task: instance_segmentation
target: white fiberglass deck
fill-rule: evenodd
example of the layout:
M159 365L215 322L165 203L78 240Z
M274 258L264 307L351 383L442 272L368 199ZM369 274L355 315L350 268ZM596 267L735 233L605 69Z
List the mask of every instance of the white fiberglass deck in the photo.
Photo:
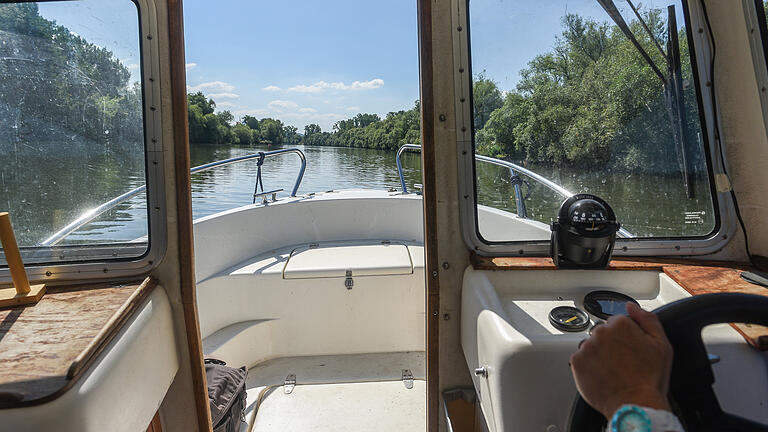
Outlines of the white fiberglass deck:
M278 358L264 362L250 369L247 384L248 399L246 420L250 419L259 394L266 386L276 385L267 391L258 411L254 425L253 432L296 431L423 431L426 427L426 408L425 361L424 352L386 353L316 356ZM282 385L288 374L296 374L296 385L290 394L286 394ZM408 389L401 378L404 369L410 370L414 378L412 388Z
M425 305L422 201L420 195L374 190L345 190L284 199L266 204L248 205L197 220L194 225L198 308L205 355L226 361L231 366L249 366L247 420L251 414L262 390L266 388L254 425L254 431L422 431L426 429L425 340ZM542 236L549 235L548 227L499 211L481 213L502 230L534 230ZM290 373L297 377L292 393L286 394L282 385ZM406 388L402 370L409 370L413 376L412 388Z

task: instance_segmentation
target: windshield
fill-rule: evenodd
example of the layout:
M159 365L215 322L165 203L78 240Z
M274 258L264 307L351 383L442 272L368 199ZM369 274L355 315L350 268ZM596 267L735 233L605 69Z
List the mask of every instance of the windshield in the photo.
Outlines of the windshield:
M475 152L507 163L476 162L476 187L479 234L488 241L548 240L550 224L568 193L593 193L605 199L614 209L626 236L646 238L706 236L717 227L708 174L697 92L682 4L676 1L649 1L641 5L623 0L529 1L472 0L469 4L473 90L473 124ZM514 218L525 217L524 225Z

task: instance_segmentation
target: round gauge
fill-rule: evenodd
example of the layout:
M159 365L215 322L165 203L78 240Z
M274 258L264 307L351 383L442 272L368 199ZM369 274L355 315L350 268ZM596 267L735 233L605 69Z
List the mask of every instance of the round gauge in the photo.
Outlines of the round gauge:
M577 308L570 306L560 306L552 309L549 314L549 321L554 327L562 331L571 332L577 332L585 330L589 325L589 318L585 312Z
M613 291L600 290L591 292L584 297L584 308L591 314L602 319L606 319L614 315L627 315L626 308L627 303L633 303L638 304L636 300L629 296Z
M603 204L593 199L581 199L572 204L568 210L568 214L571 224L580 225L585 231L599 231L608 221L608 212Z

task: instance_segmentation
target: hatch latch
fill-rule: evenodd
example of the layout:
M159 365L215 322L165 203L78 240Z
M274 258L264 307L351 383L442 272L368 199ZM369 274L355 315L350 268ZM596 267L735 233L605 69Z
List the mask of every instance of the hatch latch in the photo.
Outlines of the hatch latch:
M294 374L289 374L286 378L284 382L284 393L287 394L291 394L296 384L296 375Z
M414 378L412 373L409 369L406 369L402 370L402 380L404 384L406 389L412 389L414 384Z
M344 284L347 289L350 290L354 287L354 282L352 276L352 270L346 270L345 276L345 280Z

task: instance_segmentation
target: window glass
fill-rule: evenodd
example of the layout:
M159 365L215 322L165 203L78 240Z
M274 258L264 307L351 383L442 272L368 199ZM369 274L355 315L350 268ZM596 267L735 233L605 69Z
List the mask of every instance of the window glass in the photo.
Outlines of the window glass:
M137 257L147 250L148 225L146 193L138 193L90 221L67 235L52 236L87 212L146 183L138 8L131 0L78 0L80 1L7 3L0 4L0 162L0 211L8 211L25 263L73 261L89 259Z
M707 236L717 227L706 160L696 84L692 71L684 10L679 1L615 2L608 0L543 1L535 0L472 0L469 4L470 20L474 142L476 153L496 160L476 162L476 186L479 235L487 241L549 240L549 226L568 193L593 193L605 199L614 209L628 236L643 238Z

